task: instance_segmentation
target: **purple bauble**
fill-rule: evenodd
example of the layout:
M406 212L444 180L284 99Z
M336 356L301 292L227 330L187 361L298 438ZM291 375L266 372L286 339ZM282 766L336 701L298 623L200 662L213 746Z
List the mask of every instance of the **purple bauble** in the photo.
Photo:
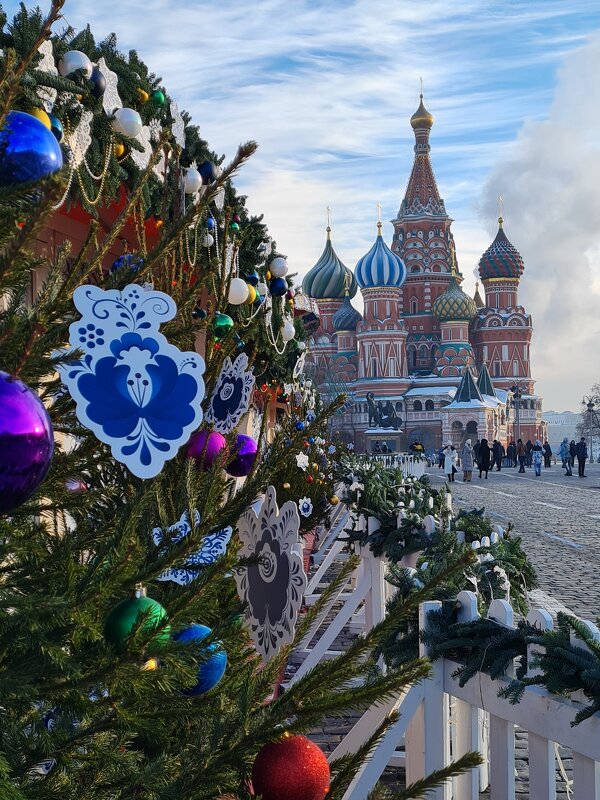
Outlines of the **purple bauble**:
M52 425L48 413L39 398L22 382L13 378L4 372L0 372L0 513L10 512L27 500L44 480L50 465L54 448L54 441Z
M228 473L235 477L243 477L248 475L254 465L256 459L258 448L256 441L249 436L242 434L238 434L235 449L236 454L233 460L224 467Z
M206 469L210 468L226 446L226 440L224 436L217 432L210 432L206 430L201 430L192 435L187 446L187 454L188 458L193 458L201 468Z

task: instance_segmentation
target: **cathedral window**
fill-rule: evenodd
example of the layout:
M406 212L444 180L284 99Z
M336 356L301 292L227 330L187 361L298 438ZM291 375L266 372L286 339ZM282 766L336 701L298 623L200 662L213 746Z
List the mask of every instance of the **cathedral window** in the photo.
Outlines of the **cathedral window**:
M434 409L434 404L432 400L427 400L425 404L425 410L428 411L433 411Z
M402 404L399 400L397 403L396 401L395 408L396 412L402 412Z
M494 377L501 377L501 366L500 361L494 361L493 370Z
M517 360L513 361L513 376L518 376L519 374L519 366Z
M413 410L416 411L422 411L422 405L421 401L417 400L413 402Z
M418 312L418 301L416 298L412 298L410 302L411 314L417 314Z

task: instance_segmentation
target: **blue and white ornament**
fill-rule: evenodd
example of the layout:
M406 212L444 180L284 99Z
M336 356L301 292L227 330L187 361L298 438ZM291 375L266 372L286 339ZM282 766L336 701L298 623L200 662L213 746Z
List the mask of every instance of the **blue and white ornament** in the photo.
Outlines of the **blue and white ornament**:
M161 581L169 581L182 585L187 585L197 578L202 567L212 564L225 553L233 532L232 527L228 526L223 529L207 536L202 539L200 550L187 557L185 564L179 568L170 568L161 573L157 579ZM187 511L184 512L178 522L172 525L165 531L159 527L153 529L152 536L154 544L158 547L165 545L171 546L177 544L191 532L192 528ZM196 509L193 516L195 528L202 521L199 513Z
M308 517L312 514L313 510L313 506L312 501L310 497L306 496L298 500L298 506L300 514L304 517Z
M145 291L137 284L130 284L122 290L106 290L90 285L79 286L74 293L74 304L83 316L69 326L70 348L56 354L64 357L78 350L83 351L82 359L64 361L58 368L63 382L76 402L78 420L93 432L99 440L110 446L113 457L138 477L145 479L155 477L203 421L201 402L204 396L204 360L196 352L183 352L169 343L159 330L160 324L170 320L176 315L176 304L169 295L156 291Z
M248 411L255 383L255 377L252 371L248 369L248 356L241 352L233 362L229 356L225 359L218 379L206 410L205 419L213 424L215 430L225 435L235 429L244 415Z

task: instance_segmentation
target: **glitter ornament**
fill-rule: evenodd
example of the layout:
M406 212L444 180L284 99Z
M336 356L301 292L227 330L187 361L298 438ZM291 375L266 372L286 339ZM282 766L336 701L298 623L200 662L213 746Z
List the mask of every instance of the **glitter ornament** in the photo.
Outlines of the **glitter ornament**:
M288 736L279 742L266 744L258 753L252 769L252 782L254 792L265 800L324 800L329 790L330 780L330 771L327 759L319 747L304 736Z

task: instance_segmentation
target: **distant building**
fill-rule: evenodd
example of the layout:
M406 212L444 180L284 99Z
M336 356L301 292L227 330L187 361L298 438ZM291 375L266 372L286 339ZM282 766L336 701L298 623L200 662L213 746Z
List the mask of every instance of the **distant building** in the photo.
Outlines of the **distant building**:
M459 448L467 438L509 441L519 434L524 441L545 436L541 398L535 394L530 365L531 317L518 302L518 286L524 270L523 259L504 233L502 217L495 239L480 259L479 271L486 298L481 297L478 286L473 299L460 288L463 278L457 267L450 218L438 190L429 155L433 117L421 103L410 121L415 135L414 160L405 195L393 224L394 232L391 250L382 238L380 221L374 245L358 262L353 272L344 265L333 248L328 226L325 250L303 281L303 293L318 302L321 327L313 334L310 351L315 380L323 393L332 397L344 392L354 401L335 417L334 429L359 450L371 451L378 442L392 450L404 450L418 439L428 452L449 441ZM350 303L360 287L364 302L364 317ZM520 394L518 415L512 389L516 385Z
M569 441L579 439L577 432L577 425L582 422L582 417L581 413L566 411L560 412L548 411L543 413L543 418L547 425L547 438L554 452L557 449L564 437L567 437Z

